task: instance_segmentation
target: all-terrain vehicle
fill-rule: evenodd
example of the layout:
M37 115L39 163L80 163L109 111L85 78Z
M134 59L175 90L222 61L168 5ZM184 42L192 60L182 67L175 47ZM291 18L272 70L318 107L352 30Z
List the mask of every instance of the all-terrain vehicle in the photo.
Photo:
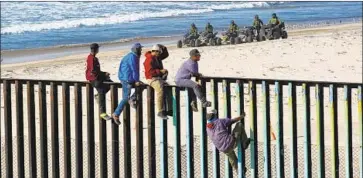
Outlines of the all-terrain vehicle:
M205 32L201 32L196 36L190 36L189 33L185 34L183 40L179 40L177 43L177 47L180 48L184 45L184 46L193 47L197 47L211 45L209 46L221 45L222 43L222 39L218 37L217 36L218 32L211 34Z
M213 34L205 32L203 32L199 34L199 38L195 41L195 47L204 46L210 45L209 46L221 45L222 41L221 38L217 37L218 32L213 33Z
M221 40L222 38L222 43L227 44L241 44L242 42L242 38L239 36L240 32L238 32L232 33L228 31L223 33L222 34Z
M252 41L256 38L255 31L256 31L254 27L252 26L249 26L245 27L239 31L239 37L241 38L242 42L247 43L254 42Z
M177 46L178 48L182 48L184 46L190 47L194 47L196 46L196 42L200 35L198 34L195 36L190 35L189 31L188 33L187 33L184 35L182 40L180 40L177 42Z
M246 27L245 28L241 30L241 33L244 37L242 39L243 42L247 42L247 43L255 41L253 40L258 41L265 41L266 39L265 34L260 34L265 32L261 32L261 27L259 31L258 30L256 27L252 26L248 26Z
M261 36L264 35L266 39L272 40L277 39L281 39L279 38L286 39L288 36L287 31L285 29L285 25L283 21L281 24L275 25L271 24L265 25L262 26L260 32Z

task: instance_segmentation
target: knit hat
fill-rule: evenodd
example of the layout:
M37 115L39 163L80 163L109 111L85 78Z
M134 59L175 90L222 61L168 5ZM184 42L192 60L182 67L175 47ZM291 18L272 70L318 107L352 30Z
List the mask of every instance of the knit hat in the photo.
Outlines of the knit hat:
M210 120L215 118L217 113L217 110L215 109L211 110L206 116L207 120Z
M218 111L214 109L209 113L208 113L206 117L207 117L207 128L212 129L214 127L214 123L213 122L218 119L216 116L217 112Z
M193 49L189 52L190 56L200 56L200 52L196 49Z
M136 49L137 48L143 48L145 46L143 46L139 43L135 43L135 44L131 47Z

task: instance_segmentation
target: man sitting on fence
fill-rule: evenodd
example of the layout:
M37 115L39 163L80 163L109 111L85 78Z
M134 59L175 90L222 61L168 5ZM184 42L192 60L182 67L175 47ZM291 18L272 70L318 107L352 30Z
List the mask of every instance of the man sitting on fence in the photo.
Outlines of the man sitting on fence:
M124 57L121 61L119 66L118 77L121 82L123 91L122 94L123 96L121 101L120 101L118 106L112 115L114 120L116 124L120 125L121 123L119 119L119 117L124 108L124 107L128 102L132 108L136 108L136 100L135 93L131 95L131 90L133 86L138 86L142 84L139 79L139 61L141 54L142 48L143 46L139 43L135 43L131 49L131 52Z
M103 82L112 82L112 80L110 80L110 73L101 71L100 64L98 58L95 56L98 54L99 50L99 46L96 42L90 45L91 52L88 57L86 63L86 70L85 72L86 78L97 91L99 93L95 95L95 98L98 99L99 103L100 111L100 117L106 120L112 119L111 118L106 112L105 103L105 96L106 94L110 89L109 85L108 85Z
M177 73L175 79L176 85L180 87L185 87L189 89L187 90L193 89L194 91L195 92L190 92L192 95L192 99L191 106L193 111L196 112L198 111L197 102L197 97L202 103L202 107L209 107L211 106L211 102L207 101L205 96L204 95L201 90L201 86L195 82L191 80L191 77L202 77L202 74L198 72L198 61L200 60L200 56L201 56L198 50L194 49L190 51L190 59L189 59L182 64Z
M156 96L157 116L163 119L168 119L167 115L171 116L173 115L172 110L172 101L171 94L170 90L166 90L163 86L167 85L166 81L168 73L168 70L164 69L163 65L162 60L166 59L169 55L167 48L162 45L158 44L153 46L151 51L146 52L145 56L146 58L144 63L145 71L145 77L148 83L156 92Z
M237 146L237 140L240 140L243 148L246 150L250 143L250 139L247 136L243 125L240 120L245 118L245 113L238 117L233 119L228 118L222 119L217 118L217 112L215 109L211 111L213 112L207 114L207 134L211 139L216 148L227 155L230 163L233 168L237 171L239 166L237 164L238 160L234 150ZM237 123L231 134L228 129L233 123Z

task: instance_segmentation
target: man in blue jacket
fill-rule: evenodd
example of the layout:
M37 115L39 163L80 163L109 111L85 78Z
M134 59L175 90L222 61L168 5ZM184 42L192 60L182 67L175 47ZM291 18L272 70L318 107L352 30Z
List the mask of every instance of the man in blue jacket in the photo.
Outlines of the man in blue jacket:
M131 95L131 88L134 86L138 86L142 84L139 79L139 62L141 54L142 48L143 46L139 43L137 43L132 46L131 51L130 53L129 53L121 60L118 73L118 77L121 82L123 91L123 95L122 99L113 114L113 118L116 124L120 125L121 123L119 119L119 117L124 108L125 104L129 103L131 107L135 108L136 106L136 99L134 95L135 94Z

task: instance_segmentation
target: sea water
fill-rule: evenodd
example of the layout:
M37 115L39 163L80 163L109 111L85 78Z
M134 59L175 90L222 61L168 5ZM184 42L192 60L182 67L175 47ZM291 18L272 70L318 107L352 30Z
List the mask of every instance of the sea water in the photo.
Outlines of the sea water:
M272 13L277 13L278 17L284 20L289 27L299 28L299 24L317 24L334 22L343 23L348 21L361 20L362 14L362 2L357 2L1 2L1 50L10 50L29 49L80 44L88 44L94 42L115 42L127 39L164 37L182 35L190 28L190 23L195 23L199 30L203 29L208 21L219 31L227 29L232 19L240 26L248 26L252 24L254 15L258 14L265 24L267 23Z

